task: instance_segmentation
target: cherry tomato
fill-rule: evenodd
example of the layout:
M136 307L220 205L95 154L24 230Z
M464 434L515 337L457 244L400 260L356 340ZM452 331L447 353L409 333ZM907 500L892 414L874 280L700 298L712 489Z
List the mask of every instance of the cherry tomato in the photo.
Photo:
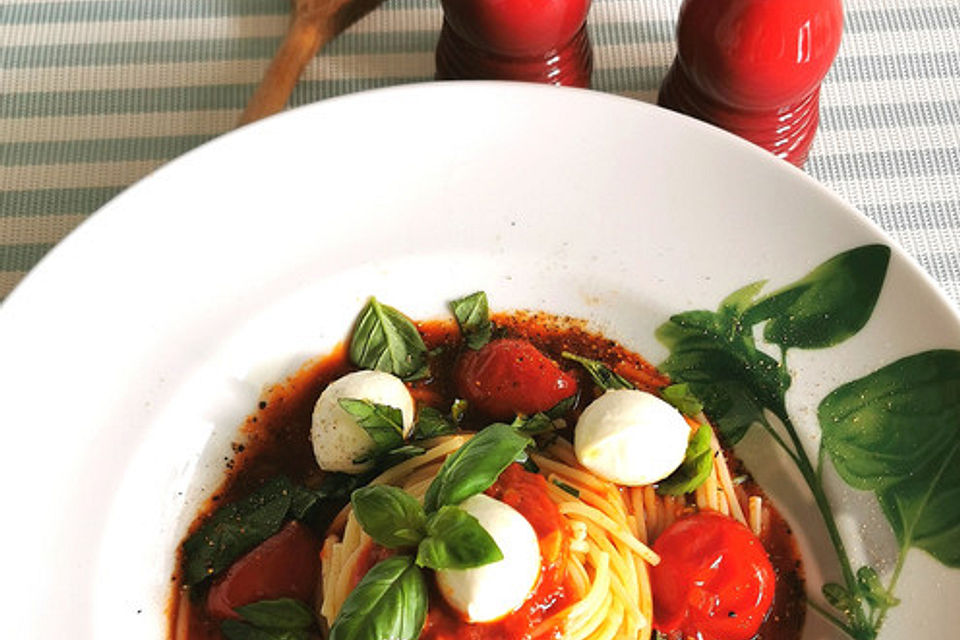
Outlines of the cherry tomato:
M466 350L456 366L455 379L458 392L473 407L493 418L507 420L519 413L528 415L548 410L577 391L576 379L526 340L516 339L498 339L490 342L477 351Z
M260 600L287 597L312 602L319 569L320 543L316 536L303 524L293 521L284 526L281 530L240 558L219 578L211 585L206 604L208 615L217 618L237 618L234 608Z
M666 529L652 547L662 560L651 572L654 607L654 628L666 634L680 632L685 637L693 637L705 640L748 640L756 635L772 604L775 586L775 575L767 554L758 538L746 527L733 519L715 512L701 512L678 521Z

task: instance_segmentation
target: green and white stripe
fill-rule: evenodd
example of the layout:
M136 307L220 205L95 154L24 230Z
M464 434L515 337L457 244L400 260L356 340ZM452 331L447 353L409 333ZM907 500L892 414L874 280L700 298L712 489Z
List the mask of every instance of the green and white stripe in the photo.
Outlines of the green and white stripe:
M169 160L232 128L289 24L289 0L0 0L0 296L6 295L29 268L81 221L122 189ZM847 0L844 45L823 89L821 127L807 170L884 227L932 273L954 299L960 301L960 50L960 6L953 0ZM332 43L308 68L292 99L294 106L360 90L431 79L434 70L433 53L442 16L438 0L391 0ZM594 0L589 23L595 54L594 88L651 102L674 54L674 26L680 0Z

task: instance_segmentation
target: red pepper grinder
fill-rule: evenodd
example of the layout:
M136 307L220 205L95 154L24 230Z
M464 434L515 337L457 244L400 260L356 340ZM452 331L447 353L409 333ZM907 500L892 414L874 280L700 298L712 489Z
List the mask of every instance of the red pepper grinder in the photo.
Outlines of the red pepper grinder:
M588 88L592 69L592 52L586 29L586 19L591 0L442 0L444 20L436 52L437 79L480 79L517 80Z
M660 89L658 104L709 122L749 140L800 167L805 163L819 120L819 95L821 83L839 49L843 21L841 0L683 0L677 28L678 53Z

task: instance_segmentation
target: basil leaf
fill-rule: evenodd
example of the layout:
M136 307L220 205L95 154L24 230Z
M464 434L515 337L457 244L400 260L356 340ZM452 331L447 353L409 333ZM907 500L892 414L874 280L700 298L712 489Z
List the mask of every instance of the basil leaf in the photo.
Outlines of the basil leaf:
M960 567L960 389L960 350L933 350L906 357L834 390L819 404L818 415L823 437L822 444L842 479L851 487L875 492L902 548L916 547L925 550L947 566Z
M528 435L536 435L552 431L555 429L552 419L545 413L539 412L529 417L519 416L514 420L511 426L521 433Z
M492 325L490 321L487 297L484 292L480 291L451 302L450 307L456 319L466 343L470 349L478 350L490 341L492 330Z
M378 475L388 468L412 457L425 453L424 448L411 445L403 445L386 453L376 460L376 465L371 470L358 474L350 474L339 472L329 472L324 475L320 485L317 489L311 492L316 499L318 504L339 509L339 506L348 501L354 490L367 485ZM294 510L298 499L294 495L294 504L291 508L291 514L298 519L305 519L313 523L317 515L313 510L306 516L298 516ZM325 523L317 521L319 527L326 527ZM331 517L336 514L329 514Z
M271 536L279 530L292 508L294 485L285 477L277 477L267 482L245 499L223 506L213 514L207 522L183 543L184 563L184 580L187 585L193 586L217 574L230 566L239 557Z
M703 409L703 405L690 390L689 385L684 383L679 383L666 386L661 390L662 398L669 403L682 413L688 416L697 416Z
M408 318L392 307L380 303L372 296L359 315L352 335L349 348L349 355L352 362L361 368L386 371L404 379L411 379L423 375L426 362L427 349L416 327Z
M708 477L713 470L714 455L710 446L711 436L711 426L702 424L697 430L689 441L681 466L657 485L656 492L661 495L682 495L696 490Z
M377 485L358 489L352 494L351 499L354 514L364 531L376 542L385 548L394 549L416 546L425 535L426 515L422 506L413 496L396 487L384 485Z
M428 593L426 583L420 570L409 556L394 556L375 565L349 594L331 628L328 640L414 640L419 637L426 618L428 599Z
M635 389L634 385L601 362L594 360L568 352L563 352L561 357L577 362L581 364L597 385L604 390Z
M368 472L363 474L357 475L340 472L329 472L324 475L320 485L315 493L320 499L348 499L354 490L358 487L366 484L375 477L374 472Z
M310 640L310 631L303 629L266 629L257 627L248 623L232 619L221 621L220 630L226 640Z
M497 423L489 426L479 432L458 450L446 458L436 477L427 490L424 503L425 508L428 513L436 510L445 505L458 504L467 498L488 489L510 463L514 461L533 441L528 437L518 433L511 425Z
M764 339L785 348L820 349L840 343L858 332L870 318L880 293L885 277L890 255L889 247L877 244L858 247L837 255L818 266L804 277L759 301L745 314L749 324L769 319L764 331Z
M287 630L307 629L314 624L314 614L308 606L298 600L290 598L281 598L270 600L263 600L238 607L234 609L244 620L257 627L266 629Z
M289 492L291 499L291 504L288 513L288 518L303 520L308 518L315 507L325 496L321 494L291 482Z
M359 426L363 428L374 442L374 448L367 454L354 462L358 464L380 456L390 450L402 446L404 442L403 433L403 418L401 410L387 405L375 403L365 399L339 398L338 405L354 418Z
M729 444L736 444L752 425L765 421L764 409L769 409L779 416L786 415L785 394L791 383L790 376L782 365L756 347L751 328L743 322L743 314L764 283L758 282L738 290L722 301L717 311L691 311L675 315L657 329L655 337L671 351L669 356L659 367L677 382L687 384L690 392L696 396Z
M412 436L412 440L421 440L454 433L457 429L452 420L448 419L441 411L432 407L425 406L420 409L417 421L413 427Z
M437 570L444 569L468 569L492 563L503 559L503 555L496 543L475 517L459 507L446 505L430 515L426 525L427 537L420 543L416 561L417 565Z

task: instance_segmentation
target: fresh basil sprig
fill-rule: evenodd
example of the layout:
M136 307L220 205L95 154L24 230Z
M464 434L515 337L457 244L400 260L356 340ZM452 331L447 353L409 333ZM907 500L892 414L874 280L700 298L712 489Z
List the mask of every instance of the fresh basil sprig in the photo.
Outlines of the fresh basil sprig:
M561 354L563 358L574 361L581 364L597 385L604 390L635 389L634 385L601 362L594 360L565 351Z
M468 569L503 560L503 553L496 543L475 517L459 507L448 505L429 515L426 525L426 536L419 544L416 562L419 566L437 570L442 569Z
M263 600L236 608L235 611L240 615L242 620L228 619L221 622L221 632L227 640L307 640L310 636L309 630L314 626L314 615L310 608L300 601L288 597L272 600Z
M509 425L494 424L481 431L454 453L447 457L427 491L423 508L414 498L398 488L379 485L360 489L354 492L351 499L355 514L363 529L376 541L386 547L395 549L427 544L422 558L432 568L467 568L492 562L502 557L500 550L475 518L455 505L489 488L509 464L521 457L532 440ZM474 550L460 549L463 544L475 546ZM445 562L454 562L452 566L445 566Z
M435 569L467 569L502 560L504 554L475 517L457 506L460 502L489 488L508 465L525 455L525 448L534 442L508 424L494 424L479 432L454 453L447 457L427 491L424 506L401 489L384 485L376 485L356 490L350 497L354 512L363 529L378 543L392 549L417 548L416 560L407 555L395 556L376 565L350 594L331 628L330 640L407 640L418 636L426 615L426 587L419 566Z
M682 495L696 490L708 477L713 469L714 456L710 445L712 429L709 425L704 424L700 426L689 441L682 464L669 476L658 484L656 491L661 495Z
M330 630L329 640L414 640L419 637L425 621L428 607L428 589L423 575L410 556L400 555L383 560L371 568L347 597Z
M471 496L482 492L489 488L510 463L518 459L527 447L533 443L532 439L520 433L510 425L498 423L486 427L454 453L447 457L426 493L424 503L427 512L432 512L445 505L456 505Z
M426 535L426 513L416 498L399 488L386 485L373 485L356 490L351 497L353 512L361 526L373 539L377 544L390 549L397 549L416 546Z
M477 519L459 507L448 505L429 515L415 498L399 488L385 485L376 485L357 490L350 499L354 513L363 530L379 545L392 549L406 549L417 548L417 565L436 569L466 569L484 565L502 559L502 552Z
M492 326L489 316L489 309L486 295L482 290L451 302L450 307L457 321L458 325L469 349L478 350L489 342L492 334Z
M372 296L357 319L349 346L349 355L352 362L361 368L388 372L406 380L422 377L428 373L427 350L422 338L415 325L404 315L392 307L382 304Z

